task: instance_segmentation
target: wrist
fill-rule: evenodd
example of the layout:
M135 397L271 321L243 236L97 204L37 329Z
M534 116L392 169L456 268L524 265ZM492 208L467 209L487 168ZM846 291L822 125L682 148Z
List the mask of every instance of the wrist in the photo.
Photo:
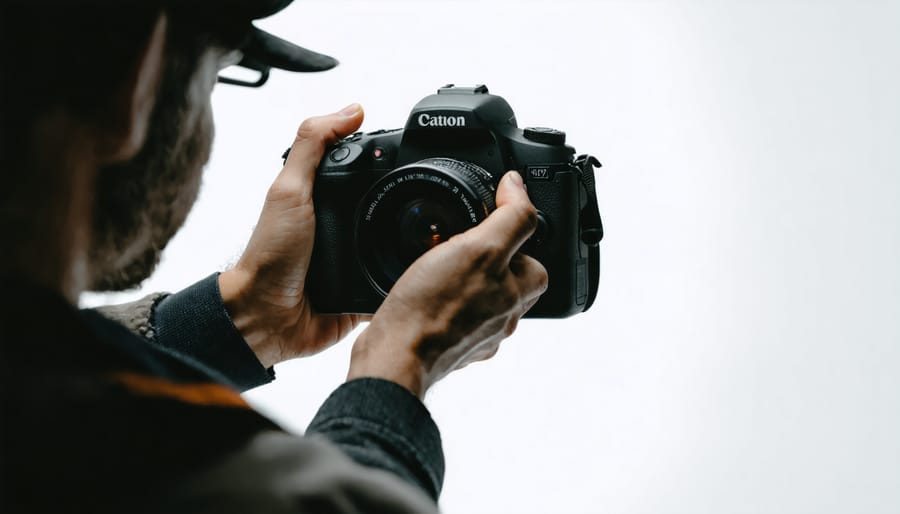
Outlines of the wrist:
M376 378L390 381L404 387L422 400L428 388L424 366L415 353L416 344L414 332L399 326L388 332L381 329L377 322L373 322L362 332L353 345L347 381L362 378Z
M273 336L273 325L274 317L263 315L260 311L259 302L255 300L252 293L253 277L247 272L239 268L233 268L219 274L218 281L221 297L226 310L234 325L262 365L267 368L285 360L278 339Z

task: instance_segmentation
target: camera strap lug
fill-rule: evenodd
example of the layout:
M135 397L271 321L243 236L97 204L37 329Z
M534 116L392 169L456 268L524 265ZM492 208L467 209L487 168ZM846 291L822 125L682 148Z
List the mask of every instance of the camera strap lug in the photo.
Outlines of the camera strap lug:
M602 221L600 216L595 184L594 168L602 166L597 158L588 154L584 154L577 157L574 163L575 167L579 170L582 184L587 194L587 203L581 212L581 240L587 245L592 247L597 246L603 237L603 232Z

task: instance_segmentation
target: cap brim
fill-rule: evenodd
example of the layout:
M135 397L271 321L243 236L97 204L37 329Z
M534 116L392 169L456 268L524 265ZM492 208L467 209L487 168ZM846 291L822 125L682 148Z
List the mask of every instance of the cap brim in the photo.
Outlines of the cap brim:
M335 58L306 49L259 29L254 26L247 42L241 49L245 58L252 62L262 64L266 66L296 72L316 72L325 71L333 68L339 64Z

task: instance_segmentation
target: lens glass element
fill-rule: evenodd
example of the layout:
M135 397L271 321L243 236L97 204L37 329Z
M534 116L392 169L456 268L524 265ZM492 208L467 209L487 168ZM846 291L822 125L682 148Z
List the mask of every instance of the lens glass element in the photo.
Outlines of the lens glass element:
M447 206L422 198L418 198L409 202L400 210L398 223L401 249L410 258L410 263L428 250L449 239L450 235L458 233L465 229L462 222Z
M375 183L363 199L357 216L356 233L357 249L362 269L372 286L385 296L395 282L412 263L426 252L456 235L478 224L494 209L494 186L490 175L483 169L470 163L439 158L425 160L396 169Z

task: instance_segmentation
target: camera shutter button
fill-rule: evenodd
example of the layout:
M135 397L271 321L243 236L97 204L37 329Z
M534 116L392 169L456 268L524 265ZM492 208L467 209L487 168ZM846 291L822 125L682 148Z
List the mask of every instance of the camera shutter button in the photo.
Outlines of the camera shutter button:
M341 146L332 151L330 155L331 160L335 162L340 162L346 159L350 155L351 151L347 146Z
M565 144L566 138L565 132L556 129L544 127L528 127L524 129L524 138L540 143L551 145L561 145Z

